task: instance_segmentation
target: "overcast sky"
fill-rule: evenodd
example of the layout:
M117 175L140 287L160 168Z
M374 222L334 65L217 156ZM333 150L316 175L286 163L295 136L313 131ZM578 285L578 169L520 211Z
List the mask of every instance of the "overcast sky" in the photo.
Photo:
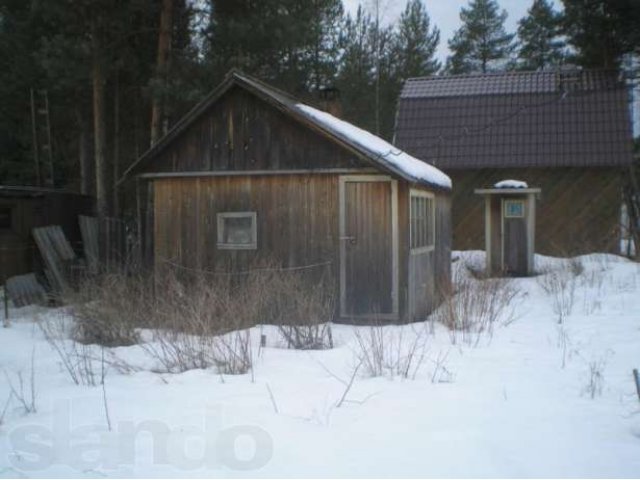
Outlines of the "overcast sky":
M459 15L461 7L468 5L469 0L422 0L425 6L433 24L437 25L441 32L441 40L438 51L438 58L443 62L449 54L447 40L451 38L460 25ZM525 15L534 0L498 0L499 5L508 11L508 16L506 23L507 32L515 33L518 20ZM407 0L381 0L381 14L385 23L389 23L398 19L406 4ZM359 4L372 12L374 0L342 0L348 12L355 13ZM552 3L559 9L560 0L553 0Z

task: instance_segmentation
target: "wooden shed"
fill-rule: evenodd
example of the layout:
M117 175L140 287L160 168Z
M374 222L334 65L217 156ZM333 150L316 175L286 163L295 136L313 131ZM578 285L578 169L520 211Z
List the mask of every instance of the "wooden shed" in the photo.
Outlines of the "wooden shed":
M485 234L486 274L491 275L528 276L534 273L536 198L540 193L540 188L529 188L525 182L510 180L505 180L495 184L493 188L476 189L475 193L484 197L485 211Z
M346 321L388 320L401 321L424 318L438 302L440 293L450 283L450 179L437 169L410 156L377 137L240 72L231 71L222 84L173 127L171 131L126 171L120 183L135 186L137 196L136 206L144 263L155 267L167 263L201 271L246 271L258 257L269 257L286 268L325 268L335 280L338 298L336 318Z
M0 281L5 282L8 277L40 270L39 255L32 234L33 228L51 225L59 225L76 250L81 251L81 239L77 215L92 215L94 203L91 197L61 190L24 186L0 186Z

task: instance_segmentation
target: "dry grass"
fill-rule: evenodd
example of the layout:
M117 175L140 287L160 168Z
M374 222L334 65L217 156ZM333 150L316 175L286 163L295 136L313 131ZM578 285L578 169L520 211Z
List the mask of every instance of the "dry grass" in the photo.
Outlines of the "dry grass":
M286 271L270 261L261 260L254 263L248 272L237 274L193 270L169 264L156 269L154 276L133 275L129 273L111 273L84 279L78 291L67 295L65 299L70 306L71 322L56 319L41 323L41 328L75 383L92 385L96 383L89 351L92 344L109 347L139 344L156 361L158 371L179 372L191 369L216 367L221 374L242 374L251 371L253 366L250 327L266 323L277 325L289 348L304 349L332 348L331 322L334 309L334 286L317 272ZM141 329L147 329L143 343L140 335Z
M81 283L77 291L66 293L65 303L71 306L69 311L74 320L73 327L71 334L73 339L84 344L96 344L109 347L131 345L138 342L136 328L146 323L150 312L147 308L153 294L147 278L122 274L105 274L100 276L85 278Z
M429 336L424 324L414 324L407 326L385 326L380 323L368 327L355 329L354 334L356 341L355 356L365 375L371 377L387 376L392 378L396 376L407 379L414 379L423 365L428 352L428 342Z
M572 313L575 301L576 290L578 278L584 273L584 267L578 258L572 258L564 262L561 268L554 270L549 270L543 271L537 278L538 283L551 300L553 312L557 315L558 323L562 324L566 318Z
M515 319L513 303L518 294L513 281L508 278L475 278L463 270L458 270L454 277L452 287L442 293L443 303L432 315L431 319L445 325L449 328L452 343L456 344L460 338L466 345L477 345L484 335L492 336L495 324L500 320L507 325Z

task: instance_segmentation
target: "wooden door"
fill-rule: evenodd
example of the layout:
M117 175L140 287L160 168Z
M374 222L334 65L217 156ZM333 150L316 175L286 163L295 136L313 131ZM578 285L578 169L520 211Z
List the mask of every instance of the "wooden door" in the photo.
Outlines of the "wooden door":
M398 309L397 294L397 189L396 182L385 176L350 176L341 178L340 191L340 205L341 317L397 318Z
M502 206L503 228L503 243L502 247L503 253L503 273L509 275L526 275L528 268L528 243L526 217L526 201L522 198L516 198L514 199L502 199Z

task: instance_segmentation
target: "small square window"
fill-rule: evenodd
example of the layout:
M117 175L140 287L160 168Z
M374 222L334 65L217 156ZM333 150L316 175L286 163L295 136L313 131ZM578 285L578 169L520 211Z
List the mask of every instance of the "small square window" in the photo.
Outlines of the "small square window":
M257 249L257 239L256 212L224 212L217 214L217 247L220 249Z
M504 213L505 218L524 218L524 200L505 200Z
M0 207L0 230L7 230L12 228L12 207Z

